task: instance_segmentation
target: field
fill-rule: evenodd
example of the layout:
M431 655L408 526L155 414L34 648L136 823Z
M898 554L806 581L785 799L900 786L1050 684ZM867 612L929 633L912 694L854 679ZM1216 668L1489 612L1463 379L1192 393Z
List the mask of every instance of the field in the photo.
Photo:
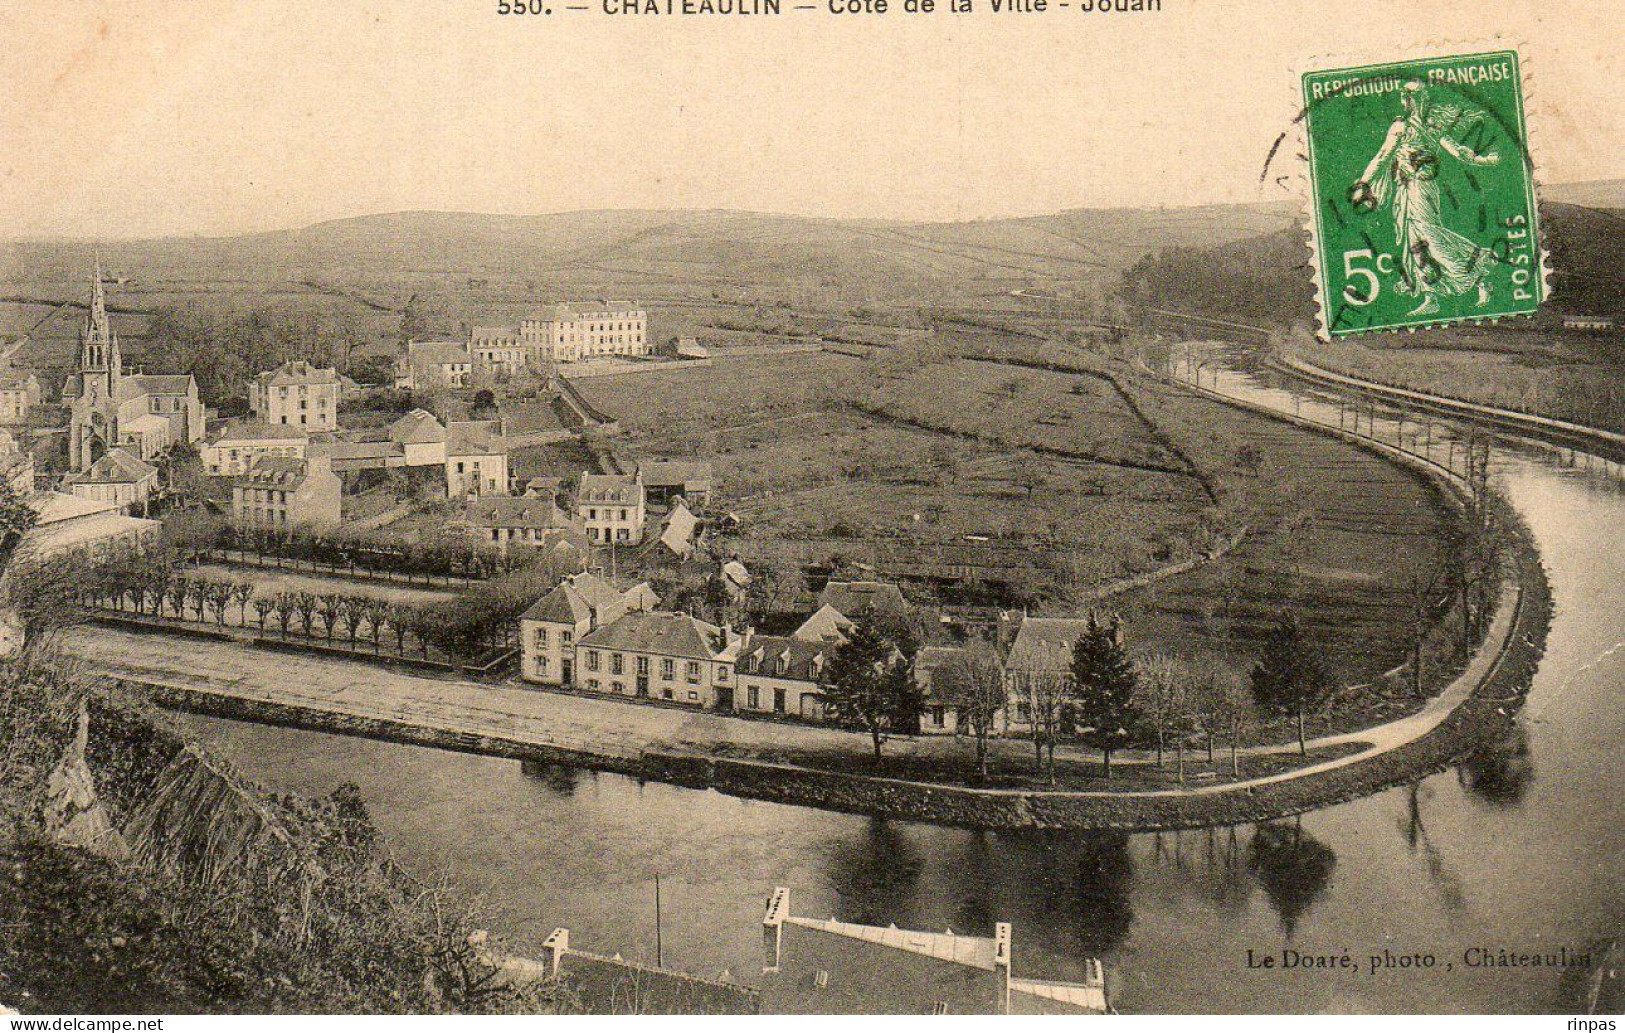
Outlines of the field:
M742 530L726 545L758 565L824 564L836 556L917 577L933 565L974 567L979 578L1006 583L1004 598L1050 614L1072 613L1095 587L1194 553L1212 522L1250 525L1251 536L1227 558L1111 602L1129 616L1134 646L1250 657L1269 622L1290 609L1334 652L1340 675L1366 680L1404 660L1405 580L1431 559L1441 514L1428 490L1410 475L1338 442L1182 394L1116 368L1140 412L1101 378L950 357L952 353L997 353L1010 336L986 333L978 343L959 334L947 358L802 356L720 361L709 376L698 370L595 380L583 385L595 403L621 413L632 432L620 446L634 453L697 451L717 461L724 506L742 517ZM1223 494L1216 506L1188 472L1184 455L1207 473ZM1107 360L1074 352L1071 361L1106 370ZM1058 362L1063 349L1047 347L1046 360Z
M1294 348L1301 357L1329 369L1359 377L1445 395L1469 401L1560 418L1618 432L1625 431L1625 334L1617 330L1599 334L1554 331L1541 333L1501 328L1479 328L1470 330L1436 331L1363 342L1295 341Z

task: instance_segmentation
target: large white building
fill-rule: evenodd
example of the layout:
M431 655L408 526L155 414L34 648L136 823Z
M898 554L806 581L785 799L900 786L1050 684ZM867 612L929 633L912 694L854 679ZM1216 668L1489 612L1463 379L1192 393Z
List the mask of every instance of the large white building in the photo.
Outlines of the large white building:
M287 427L296 427L311 433L336 430L338 426L338 407L342 392L341 379L336 369L316 367L303 359L286 363L278 369L262 373L251 382L249 388L250 409L265 423Z
M533 334L550 344L553 362L572 362L607 356L641 356L649 353L645 311L634 302L603 301L589 304L564 303L555 306L547 319L527 321Z
M553 365L606 357L635 357L650 354L646 313L636 302L603 301L591 303L562 303L552 306L545 314L523 320L516 326L470 326L463 341L411 342L399 365L397 387L417 389L433 386L466 387L477 372L511 377L524 371L541 372Z

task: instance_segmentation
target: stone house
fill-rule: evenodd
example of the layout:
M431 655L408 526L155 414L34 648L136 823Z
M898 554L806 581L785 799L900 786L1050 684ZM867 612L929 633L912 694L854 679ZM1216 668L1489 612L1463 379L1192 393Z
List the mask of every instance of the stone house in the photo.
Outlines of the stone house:
M301 459L305 457L309 441L309 433L297 427L258 421L230 421L221 428L214 438L203 445L200 456L205 473L210 476L242 476L254 460L262 456L277 456Z
M301 529L319 531L335 529L341 523L342 483L325 453L301 459L266 455L253 461L246 473L235 479L232 488L232 512L234 521L240 525L279 530Z
M643 540L647 515L644 486L637 475L583 473L577 490L576 513L586 527L590 543L596 545L637 545Z

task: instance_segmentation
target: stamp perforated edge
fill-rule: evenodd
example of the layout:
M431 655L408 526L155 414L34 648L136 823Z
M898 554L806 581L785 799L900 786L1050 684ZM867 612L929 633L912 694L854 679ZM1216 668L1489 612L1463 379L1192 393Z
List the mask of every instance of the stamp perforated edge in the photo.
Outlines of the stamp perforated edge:
M1326 286L1321 267L1321 244L1309 157L1308 112L1303 100L1302 83L1305 74L1335 69L1416 61L1510 49L1517 54L1524 119L1524 145L1527 156L1541 292L1540 308L1548 304L1553 296L1550 259L1543 228L1541 175L1544 165L1540 126L1546 118L1535 84L1529 49L1523 38L1502 35L1461 40L1436 40L1394 48L1331 52L1308 56L1290 69L1288 88L1293 146L1292 172L1288 174L1300 206L1299 226L1307 239L1314 300L1314 335L1326 343L1333 340L1328 327ZM1410 333L1446 325L1491 325L1507 318L1529 318L1528 314L1457 317L1399 327L1374 327L1339 336L1348 339L1376 333Z

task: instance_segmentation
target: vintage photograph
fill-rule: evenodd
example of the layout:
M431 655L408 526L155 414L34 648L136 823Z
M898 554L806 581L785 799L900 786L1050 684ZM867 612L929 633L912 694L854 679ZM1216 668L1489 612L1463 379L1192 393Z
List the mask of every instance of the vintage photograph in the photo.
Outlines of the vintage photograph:
M94 1016L491 1015L1559 1015L1595 1033L1625 1002L1625 377L1625 11L1580 0L583 0L6 0L0 11L0 672L0 1029Z

